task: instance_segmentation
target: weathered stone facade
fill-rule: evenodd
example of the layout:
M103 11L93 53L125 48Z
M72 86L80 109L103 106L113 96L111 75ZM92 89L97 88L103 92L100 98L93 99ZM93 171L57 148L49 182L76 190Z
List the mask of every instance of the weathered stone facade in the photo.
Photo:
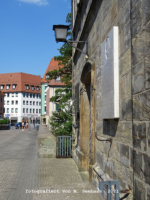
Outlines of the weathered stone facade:
M80 0L77 8L77 2L72 0L72 11L74 21L73 26L73 40L82 41L88 41L88 44L80 43L74 44L88 54L88 60L84 54L74 49L73 54L73 122L78 125L78 128L72 130L76 139L73 152L73 156L78 166L80 171L87 171L89 174L89 180L98 185L98 179L112 179L120 181L120 189L131 189L132 193L125 199L144 200L150 200L150 0ZM101 100L101 45L114 25L119 27L119 103L120 115L119 119L103 120L101 114L102 105ZM113 142L99 141L95 138L95 131L100 139L112 138Z

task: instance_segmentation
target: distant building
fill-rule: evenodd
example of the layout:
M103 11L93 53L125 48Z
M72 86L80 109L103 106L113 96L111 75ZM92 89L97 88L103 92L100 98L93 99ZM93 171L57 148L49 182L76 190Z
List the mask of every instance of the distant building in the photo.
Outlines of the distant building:
M10 119L12 124L16 124L14 123L19 122L24 118L24 119L28 118L31 122L35 121L35 123L40 123L41 109L41 77L35 75L23 73L19 72L21 73L14 73L0 74L0 89L5 95L4 102L5 112L4 117L9 116L9 120Z
M0 119L3 118L4 118L4 98L5 94L4 93L0 91Z
M46 81L46 78L48 78L48 74L47 76L48 71L53 71L55 69L60 69L58 68L63 66L58 65L59 62L54 60L54 58L52 58L49 64L41 82L41 115L42 125L44 125L44 124L49 126L49 118L52 114L53 111L56 111L57 107L57 105L55 103L49 102L49 99L53 96L55 95L55 90L62 87L65 84L60 81L60 77L59 76L56 80L54 79L50 81Z

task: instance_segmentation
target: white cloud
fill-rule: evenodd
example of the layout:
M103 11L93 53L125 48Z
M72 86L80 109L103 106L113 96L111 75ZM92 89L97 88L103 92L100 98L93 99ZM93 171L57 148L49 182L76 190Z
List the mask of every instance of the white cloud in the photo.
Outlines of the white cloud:
M35 4L40 6L43 5L48 5L48 1L46 0L18 0L18 1L26 3Z

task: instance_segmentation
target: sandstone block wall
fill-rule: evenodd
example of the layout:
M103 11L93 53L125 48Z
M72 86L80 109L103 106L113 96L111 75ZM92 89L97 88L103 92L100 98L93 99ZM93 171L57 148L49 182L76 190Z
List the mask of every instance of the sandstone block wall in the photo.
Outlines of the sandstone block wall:
M150 200L150 0L96 0L94 5L92 0L83 0L80 9L80 20L77 14L74 29L74 40L88 40L88 47L86 45L80 45L80 47L85 53L88 48L88 57L94 59L96 67L96 73L95 77L96 81L96 129L97 133L100 138L113 138L113 143L96 141L96 162L94 169L97 173L94 172L93 177L94 184L98 185L98 179L115 179L120 181L120 187L123 189L132 188L132 194L126 199L133 199ZM119 102L120 116L118 120L108 120L104 121L101 116L101 110L102 106L101 101L101 44L105 39L107 35L113 26L119 26L119 93L120 91ZM80 94L76 92L75 88L77 85L78 91L80 88L80 81L83 68L86 62L85 55L76 51L74 54L73 69L73 98L74 102L80 102ZM74 159L78 165L78 149L80 149L80 129L73 129L76 140L76 147L74 150ZM73 117L74 123L79 125L80 128L79 119L75 111L76 107L74 103ZM85 29L85 22L88 16L88 22ZM90 9L93 5L92 12ZM88 14L90 12L90 18Z

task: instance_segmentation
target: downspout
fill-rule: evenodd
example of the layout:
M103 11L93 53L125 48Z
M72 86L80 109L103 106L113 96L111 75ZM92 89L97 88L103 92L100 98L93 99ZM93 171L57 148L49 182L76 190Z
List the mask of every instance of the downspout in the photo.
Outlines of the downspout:
M134 128L133 125L134 127L133 122L133 94L132 87L133 83L132 72L132 68L133 58L132 53L133 53L132 38L132 0L130 0L130 28L131 42L131 108L132 112L131 110L132 116L132 143L133 149L132 154L132 158L133 172L133 190L132 188L133 194L133 200L134 198L135 189L134 186L134 147L133 138L134 140L133 136L133 132Z

